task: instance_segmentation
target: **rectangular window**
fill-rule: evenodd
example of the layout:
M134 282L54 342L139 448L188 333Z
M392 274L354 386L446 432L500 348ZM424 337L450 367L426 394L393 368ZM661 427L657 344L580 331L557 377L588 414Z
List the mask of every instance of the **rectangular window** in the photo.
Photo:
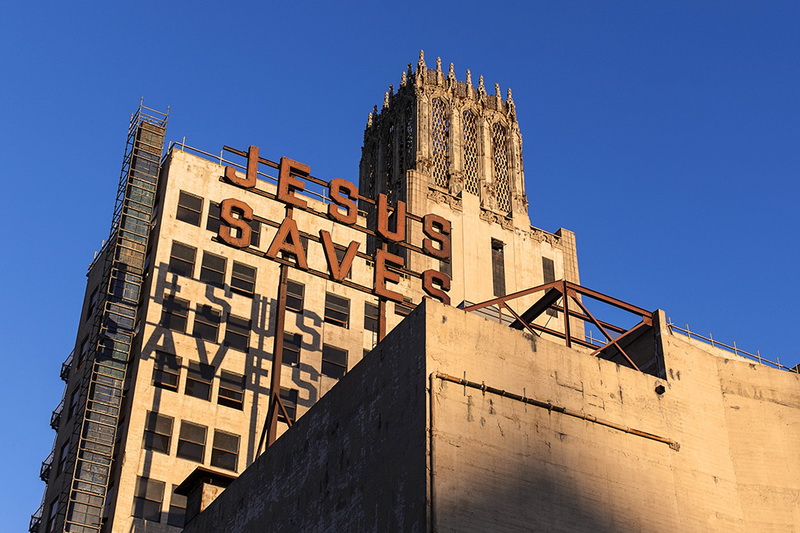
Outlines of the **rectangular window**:
M203 251L203 256L200 274L200 281L201 281L220 288L224 286L226 266L226 259L223 257Z
M172 494L170 500L169 514L167 520L168 525L184 528L185 523L185 518L187 503L187 496L181 495L175 492L179 485L172 485Z
M196 309L195 318L193 329L193 336L197 337L204 340L216 343L218 336L218 331L221 320L221 312L207 305L198 305Z
M186 381L185 392L186 395L210 401L211 395L212 384L214 376L214 366L203 364L198 362L190 361L189 363Z
M169 329L185 333L186 329L189 306L188 301L169 296L164 298L160 325Z
M241 410L243 409L244 384L245 384L244 377L245 376L223 370L221 370L220 383L218 395L218 404Z
M350 301L347 299L331 293L326 293L324 321L341 327L348 328L349 326L349 309Z
M177 457L201 463L203 463L207 429L205 426L195 424L185 421L181 421L180 433L177 450Z
M88 304L87 308L86 319L90 318L93 312L99 298L98 289L99 288L95 288L90 295Z
M193 275L194 264L196 256L196 248L176 242L173 242L171 252L168 268L168 271L183 276L191 278Z
M67 416L67 420L69 420L77 410L77 407L79 399L80 388L76 388L73 392L71 396Z
M60 450L59 457L59 461L58 466L57 473L64 473L66 466L66 461L69 456L70 448L70 441L66 441L62 446Z
M133 516L156 522L160 522L165 483L163 482L142 477L138 477L134 496L133 511Z
M492 269L493 291L494 296L505 296L505 291L504 252L504 245L501 241L494 239L491 240L492 256Z
M239 445L240 437L237 435L226 433L215 429L210 465L232 471L237 471Z
M554 261L549 258L542 257L543 277L543 283L549 283L555 281L555 270ZM546 309L546 315L554 317L558 317L558 310L551 308Z
M165 454L169 454L174 419L171 417L148 411L146 417L143 441L143 445L144 449L153 450Z
M291 366L299 366L300 353L302 342L302 334L298 333L294 333L284 332L283 352L282 363Z
M452 279L452 257L448 260L439 260L439 272L447 276Z
M233 262L231 285L231 290L236 293L251 297L254 295L255 280L256 274L256 269L253 267L239 263Z
M224 342L225 345L238 350L247 351L249 344L249 337L251 329L251 321L244 318L238 317L230 314L227 321Z
M249 222L251 229L251 237L250 244L255 247L258 247L260 243L260 239L261 223L254 219Z
M396 315L401 316L407 316L413 311L414 307L409 305L398 303L396 301L394 308Z
M286 309L299 313L303 313L304 299L304 285L298 282L290 280L287 280L287 288Z
M81 344L77 365L79 368L84 360L85 361L89 354L90 346L90 340L88 334L83 340Z
M56 528L56 518L58 513L59 503L58 497L51 503L48 515L47 528L47 532L50 533L54 532Z
M379 312L379 308L378 306L368 302L365 302L364 319L364 329L373 332L377 333L378 329Z
M347 370L347 361L348 351L329 345L323 345L322 358L322 374L332 378L338 379L344 376Z
M200 226L202 209L203 199L180 190L176 219L180 220L199 227Z
M283 405L289 418L293 423L296 419L298 394L298 389L286 389L282 387L280 390L280 398ZM281 421L286 422L283 412L279 409L278 413L279 413L278 419Z
M168 353L157 351L153 374L153 385L157 387L177 392L178 391L181 363L181 358Z

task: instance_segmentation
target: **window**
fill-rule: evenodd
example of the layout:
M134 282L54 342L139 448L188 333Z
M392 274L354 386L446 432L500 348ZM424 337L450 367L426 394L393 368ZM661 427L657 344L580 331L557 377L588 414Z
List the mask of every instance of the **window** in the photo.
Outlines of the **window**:
M298 389L290 389L280 388L280 398L284 408L291 422L296 420L298 393ZM282 412L279 408L278 417L279 421L287 422Z
M88 356L89 349L90 345L89 334L83 340L81 344L77 365L79 368L83 361L85 361Z
M58 497L51 503L50 509L48 514L47 531L49 533L54 532L56 528L56 517L58 513L59 503Z
M253 296L255 283L256 269L247 265L235 262L233 262L231 285L231 290L236 293L251 297Z
M181 495L175 492L179 485L173 485L168 516L167 521L168 525L184 528L185 522L185 518L187 503L187 496Z
M227 322L224 341L225 345L242 351L246 351L249 345L249 337L251 329L251 321L244 318L239 317L229 314Z
M338 262L340 266L345 255L347 250L345 248L341 248L335 245L334 251ZM345 279L352 279L352 263L351 267L348 271ZM306 248L307 250L307 245Z
M374 332L378 331L379 308L378 306L368 302L365 302L364 319L364 329L368 331Z
M329 345L323 345L322 358L322 374L332 378L338 379L345 375L347 368L347 361L348 351Z
M67 414L67 419L68 421L77 410L77 407L79 399L80 388L78 387L73 391L71 396Z
M220 223L220 204L214 202L210 202L209 211L207 219L206 229L218 234ZM251 237L250 244L255 247L258 247L260 243L260 235L261 223L254 219L249 222L251 229Z
M413 311L414 307L396 302L394 308L396 315L401 316L407 316Z
M168 416L162 415L156 412L148 412L146 417L143 441L143 445L144 449L157 451L165 454L169 454L174 419Z
M206 437L207 427L191 423L183 420L181 423L180 433L177 450L177 457L201 463L203 462Z
M211 465L228 470L235 471L237 470L239 444L240 439L238 435L230 434L215 429L211 458Z
M298 333L294 333L284 332L283 352L282 363L292 366L296 366L299 365L300 353L302 342L302 334Z
M203 364L198 362L190 361L187 374L185 390L186 395L210 401L212 384L214 376L214 366Z
M195 226L200 226L203 199L185 192L180 190L176 219L186 222Z
M194 265L196 254L196 249L192 247L173 241L168 268L168 271L183 276L192 278Z
M138 477L134 497L133 512L133 516L156 522L160 522L161 508L163 498L165 482L153 480L142 477Z
M303 313L304 299L304 285L298 282L290 280L287 280L287 290L286 309L299 313Z
M200 274L200 280L216 287L224 287L226 265L226 258L204 251Z
M186 329L189 305L187 301L170 296L164 299L160 326L184 333Z
M163 352L156 352L156 357L153 374L153 385L157 387L177 392L179 383L181 363L181 358L174 355Z
M193 332L193 336L200 338L204 340L217 343L218 331L221 320L221 312L214 309L210 306L206 305L198 305L196 311Z
M62 446L59 453L59 461L58 466L57 473L64 473L66 466L66 461L69 456L70 448L70 441L66 441Z
M452 279L452 257L448 260L439 260L439 271L447 276Z
M244 383L244 376L223 370L221 370L220 383L218 395L218 404L241 410L243 409Z
M341 327L348 328L349 326L349 300L330 293L326 293L324 321Z
M505 291L504 254L504 245L501 241L494 239L491 240L492 256L492 269L493 291L494 296L505 296Z
M554 261L549 258L542 257L543 277L543 283L549 283L555 281L555 272ZM546 309L546 315L554 317L558 317L558 310L551 308Z
M93 312L99 298L98 289L99 288L95 288L92 292L89 298L89 302L87 308L86 319L90 318Z

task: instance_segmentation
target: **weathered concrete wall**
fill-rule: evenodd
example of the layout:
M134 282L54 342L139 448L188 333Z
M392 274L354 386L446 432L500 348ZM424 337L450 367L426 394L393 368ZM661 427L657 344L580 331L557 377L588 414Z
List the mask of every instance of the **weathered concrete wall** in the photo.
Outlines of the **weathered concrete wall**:
M433 491L436 531L761 531L793 531L800 525L800 457L795 451L800 438L800 376L723 356L713 348L688 342L661 329L668 377L664 381L545 341L525 340L524 335L442 306L429 305L427 350L428 368L557 405L679 442L679 451L664 443L449 382L434 379L434 462ZM657 382L667 389L661 396L654 391Z
M425 314L416 311L377 348L349 373L245 472L205 511L187 525L185 532L354 531L426 531L426 407L424 354Z

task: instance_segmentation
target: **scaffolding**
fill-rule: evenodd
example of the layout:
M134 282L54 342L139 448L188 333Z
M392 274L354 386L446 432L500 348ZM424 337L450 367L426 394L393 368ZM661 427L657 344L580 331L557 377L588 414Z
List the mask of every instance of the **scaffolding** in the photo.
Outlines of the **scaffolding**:
M146 107L140 102L139 108L131 117L109 237L97 258L102 275L90 338L90 348L84 364L73 371L72 380L78 380L78 412L83 415L71 427L71 451L64 463L65 471L72 474L65 476L59 491L58 516L47 518L53 530L74 533L100 533L109 502L109 485L115 452L115 441L123 399L123 389L134 336L141 291L145 275L147 246L155 203L168 115ZM66 371L62 367L62 377L69 374L72 361L70 356ZM41 508L36 522L37 530L41 519Z

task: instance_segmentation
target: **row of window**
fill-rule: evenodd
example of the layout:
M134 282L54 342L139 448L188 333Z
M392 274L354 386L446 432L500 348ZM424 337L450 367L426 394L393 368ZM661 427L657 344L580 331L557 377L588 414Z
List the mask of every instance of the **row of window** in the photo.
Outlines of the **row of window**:
M211 401L215 370L213 366L193 361L189 361L187 368L184 390L186 395L207 401ZM156 358L153 373L152 384L157 387L171 391L178 392L180 386L181 366L182 359L175 355L163 352L156 352ZM221 369L219 379L219 387L217 397L218 404L236 409L243 410L245 376Z
M176 218L179 220L200 228L201 224L204 199L184 191L180 191ZM220 222L220 204L210 202L208 215L206 225L206 229L215 233L218 233ZM258 247L260 243L260 222L253 220L248 223L251 227L251 246Z
M208 427L181 419L175 455L180 458L200 463L204 463ZM143 436L143 449L151 450L165 454L170 455L174 425L174 418L155 412L148 411ZM240 436L215 429L213 439L210 461L211 466L233 471L237 471Z
M161 522L165 486L165 482L143 477L138 477L134 497L132 515L136 517L155 522ZM187 502L187 497L176 493L177 485L173 485L167 517L167 525L179 527L184 527Z
M222 312L208 305L198 304L195 309L195 319L193 324L192 335L198 338L214 343L218 343L219 331L222 320ZM162 326L181 333L186 333L190 303L189 301L170 296L164 299L160 324ZM244 351L249 347L249 340L251 329L251 320L229 314L227 317L223 345Z
M338 379L345 375L348 365L348 351L331 345L324 344L322 351L322 362L321 373L331 378ZM298 366L300 361L300 353L302 345L302 333L284 332L283 351L282 363L291 366Z
M173 242L167 271L183 276L192 278L194 274L197 252L196 248L177 242ZM199 280L214 286L223 288L226 280L227 262L226 258L203 250L199 276ZM253 296L255 290L256 268L232 260L233 266L231 271L230 286L230 291L249 297Z

